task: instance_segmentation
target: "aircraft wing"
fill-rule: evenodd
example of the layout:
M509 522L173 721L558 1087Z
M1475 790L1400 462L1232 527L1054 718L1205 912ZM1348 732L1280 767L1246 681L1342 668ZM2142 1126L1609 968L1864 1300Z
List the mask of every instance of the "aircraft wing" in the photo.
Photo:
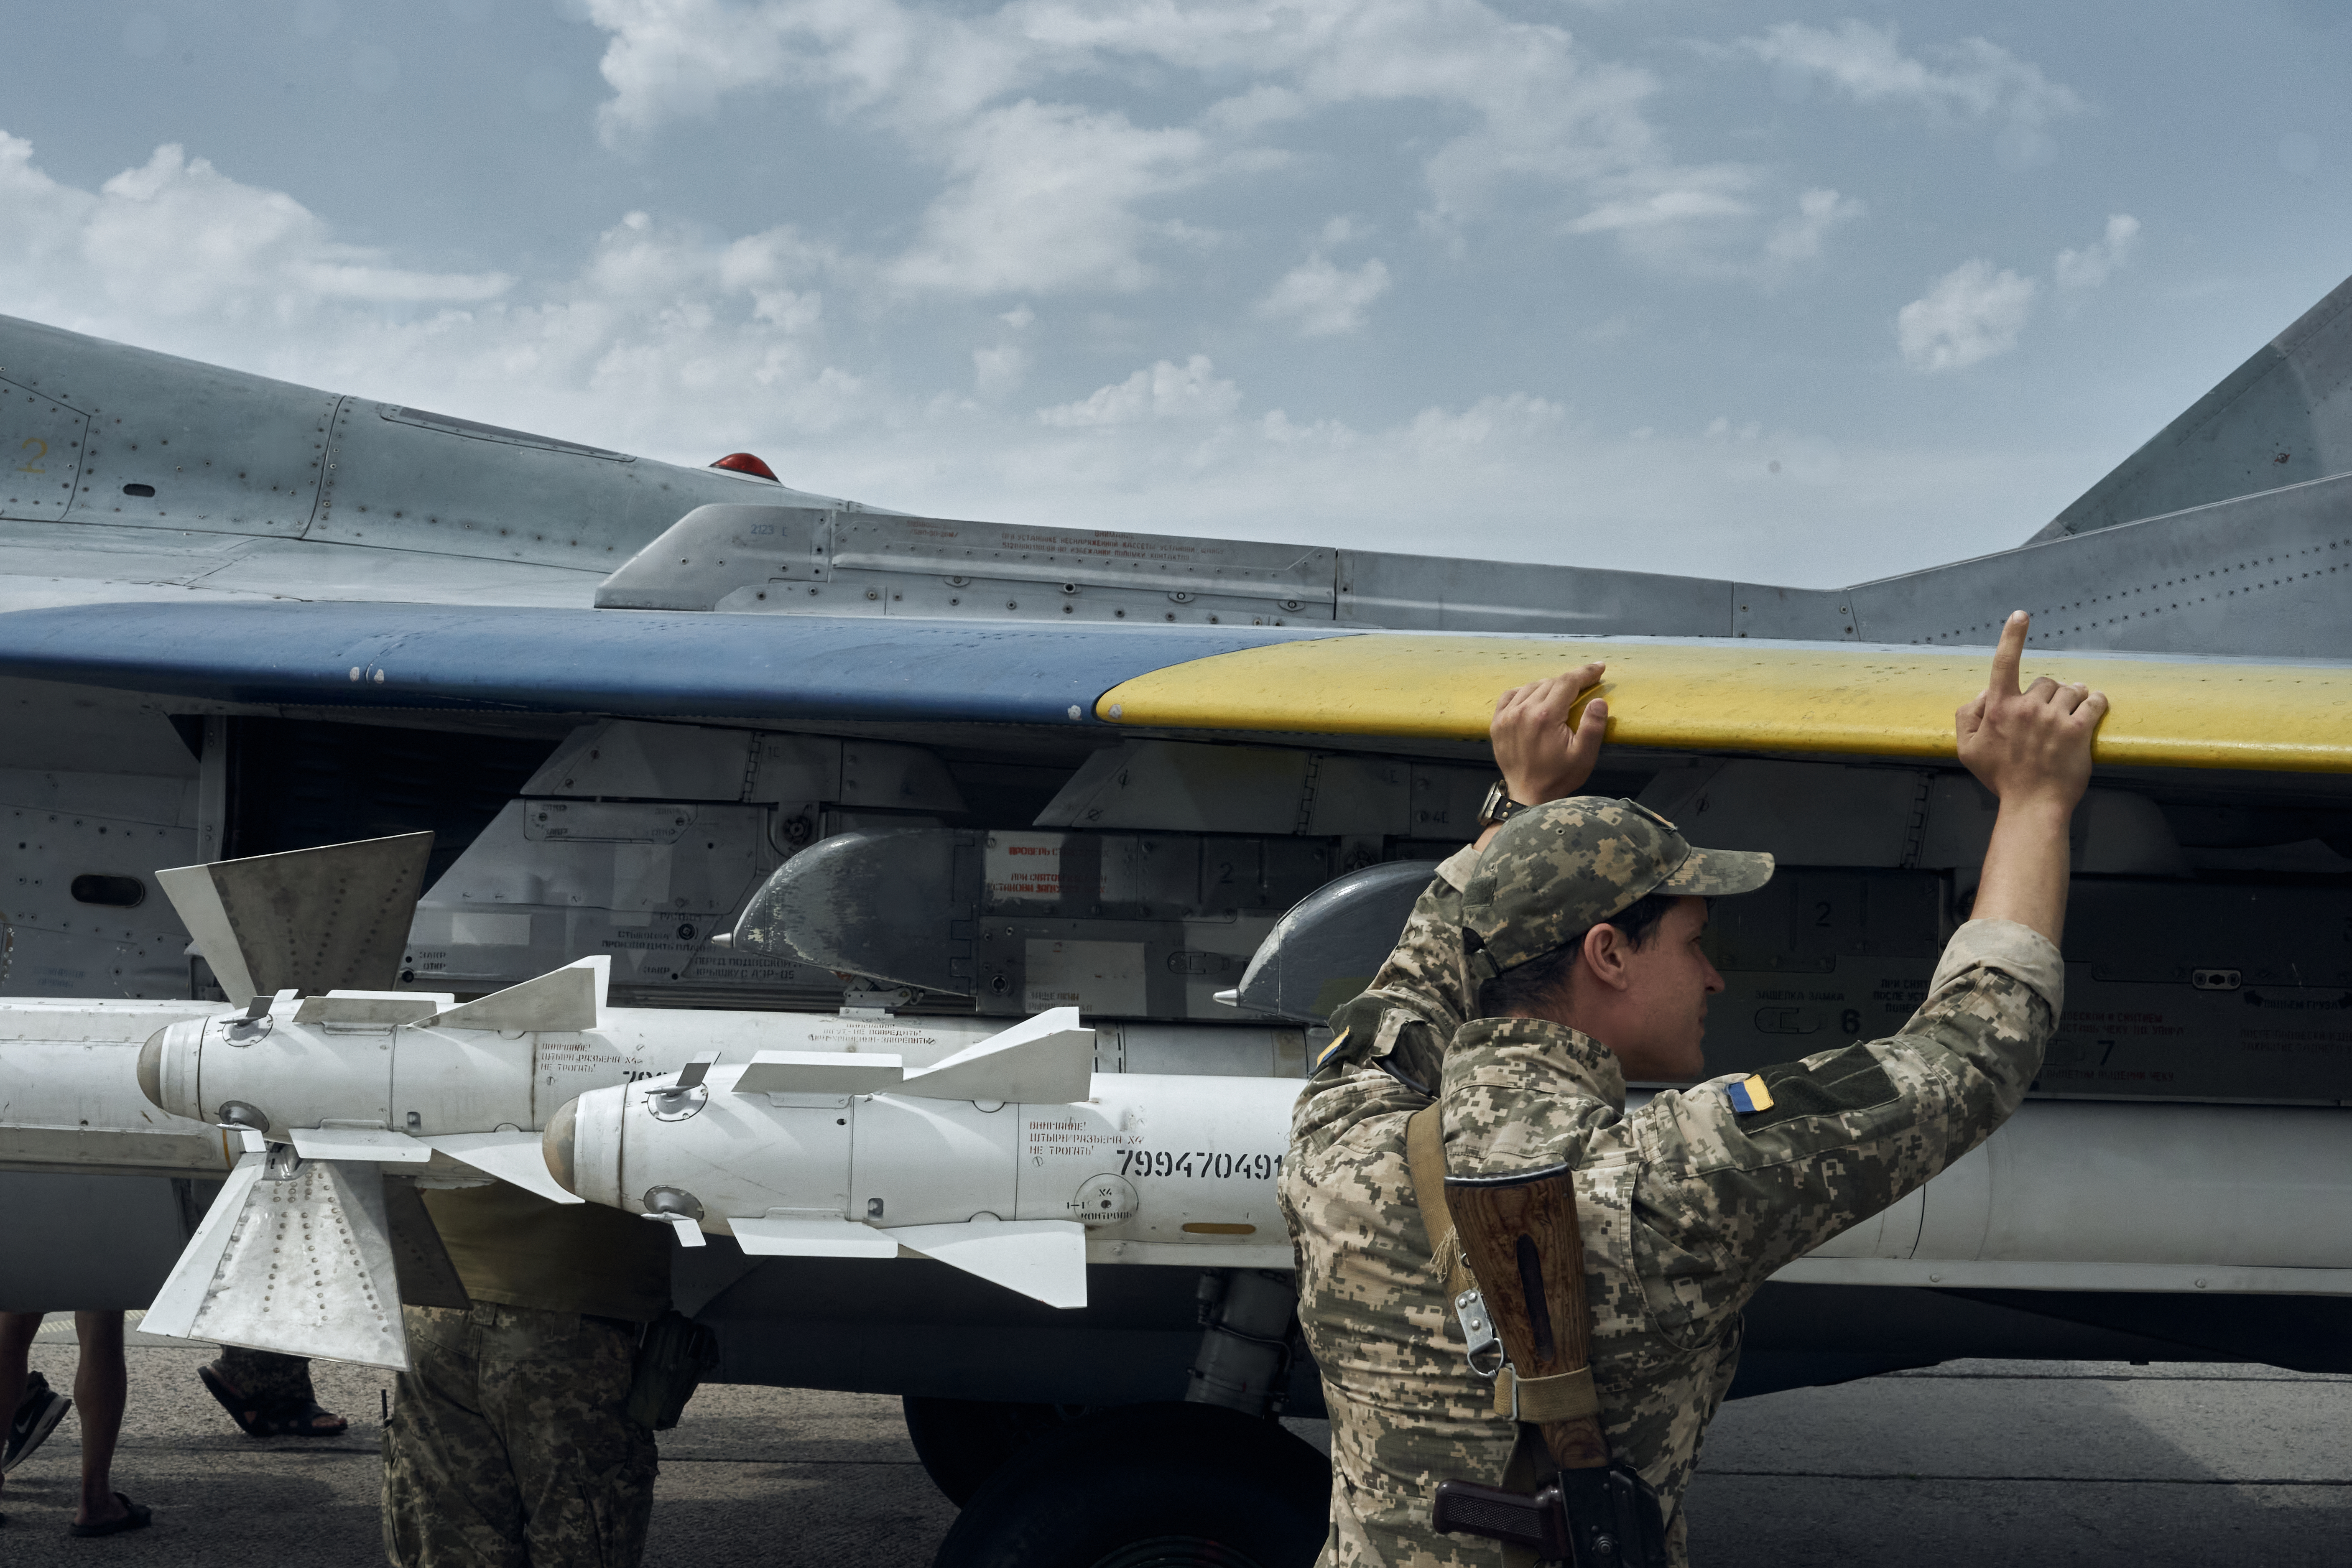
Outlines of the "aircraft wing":
M1401 741L1479 742L1497 692L1591 659L1607 662L1612 742L1643 747L1949 759L1952 709L1984 676L1983 650L1841 643L1487 635L1262 626L1047 626L875 617L383 604L229 601L92 605L0 613L0 675L233 703L871 725L916 722L1142 729L1158 733L1286 734ZM2329 773L2352 765L2352 670L2341 663L2035 651L2026 671L2095 683L2116 700L2097 754L2108 764Z

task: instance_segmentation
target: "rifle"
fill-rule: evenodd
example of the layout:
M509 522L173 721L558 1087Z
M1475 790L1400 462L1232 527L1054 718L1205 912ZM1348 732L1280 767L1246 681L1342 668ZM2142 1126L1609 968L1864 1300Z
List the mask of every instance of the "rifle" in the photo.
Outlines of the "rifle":
M1538 1171L1491 1177L1444 1177L1442 1196L1475 1286L1456 1298L1474 1370L1497 1380L1497 1410L1537 1427L1551 1474L1533 1495L1460 1479L1442 1479L1436 1490L1433 1525L1440 1531L1475 1534L1534 1552L1540 1561L1582 1568L1666 1568L1662 1508L1654 1491L1632 1468L1612 1460L1592 1388L1589 1359L1591 1320L1584 1290L1584 1258L1569 1165Z

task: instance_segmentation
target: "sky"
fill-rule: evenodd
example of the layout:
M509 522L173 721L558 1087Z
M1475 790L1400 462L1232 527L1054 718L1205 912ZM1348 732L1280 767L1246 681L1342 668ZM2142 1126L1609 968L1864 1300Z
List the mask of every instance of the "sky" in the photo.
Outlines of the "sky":
M1842 585L2016 545L2352 270L2352 7L2333 0L2095 5L1557 0L97 0L17 9L0 86L0 311L310 384L693 464L751 449L793 486L935 514Z

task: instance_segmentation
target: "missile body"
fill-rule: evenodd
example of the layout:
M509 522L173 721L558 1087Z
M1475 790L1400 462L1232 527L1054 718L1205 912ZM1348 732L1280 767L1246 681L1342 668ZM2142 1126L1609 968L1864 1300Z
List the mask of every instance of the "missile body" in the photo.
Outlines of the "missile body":
M692 1083L654 1081L595 1090L554 1114L542 1142L557 1183L587 1199L670 1223L686 1245L701 1245L704 1232L730 1235L749 1255L890 1258L906 1251L932 1257L1058 1306L1084 1304L1086 1262L1287 1265L1287 1243L1275 1194L1297 1083L1286 1079L1092 1073L1093 1031L1078 1028L1075 1008L1052 1011L919 1073L880 1055L854 1060L765 1052L740 1068L713 1068Z

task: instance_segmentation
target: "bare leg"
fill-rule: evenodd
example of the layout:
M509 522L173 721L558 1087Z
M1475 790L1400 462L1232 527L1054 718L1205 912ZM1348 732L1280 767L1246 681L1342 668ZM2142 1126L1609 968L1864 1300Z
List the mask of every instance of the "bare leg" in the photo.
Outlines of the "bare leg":
M31 1346L45 1315L41 1313L0 1313L0 1421L12 1420L24 1395Z
M123 1516L126 1510L114 1493L110 1470L128 1401L123 1312L116 1311L78 1311L75 1316L80 1349L75 1384L75 1395L81 1438L81 1499L75 1523L99 1523Z

